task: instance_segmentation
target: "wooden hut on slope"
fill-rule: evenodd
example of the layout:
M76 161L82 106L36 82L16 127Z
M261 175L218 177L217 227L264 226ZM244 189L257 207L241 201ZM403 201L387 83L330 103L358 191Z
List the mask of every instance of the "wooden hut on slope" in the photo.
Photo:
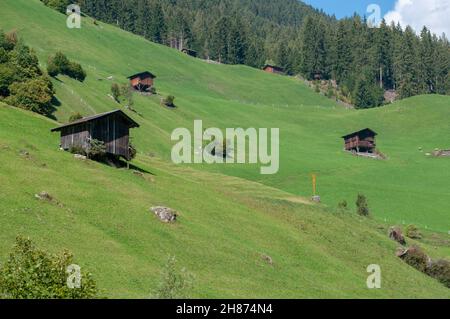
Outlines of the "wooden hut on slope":
M80 147L86 150L89 148L89 142L94 139L105 142L106 153L122 157L130 161L130 151L129 132L130 128L138 128L139 124L132 119L121 110L113 111L84 118L51 130L53 132L61 132L61 149L68 150L73 147Z
M342 137L345 143L345 150L348 151L360 153L361 152L371 153L375 153L376 147L376 137L378 134L372 130L368 128L346 135Z
M263 71L267 72L268 73L280 74L284 74L284 69L280 67L273 65L267 64L263 67Z
M187 55L191 56L192 57L197 57L198 54L197 51L191 49L185 48L181 50L181 51Z
M150 72L146 71L144 72L139 73L129 76L128 78L130 82L131 87L132 87L136 90L141 92L145 92L150 91L154 84L154 80L156 76Z

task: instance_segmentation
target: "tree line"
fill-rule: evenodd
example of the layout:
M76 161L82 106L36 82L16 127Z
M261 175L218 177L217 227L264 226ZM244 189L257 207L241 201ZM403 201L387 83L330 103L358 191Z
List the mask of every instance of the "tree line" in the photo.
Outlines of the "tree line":
M269 62L284 68L288 75L300 74L307 79L335 80L343 93L359 107L372 107L384 102L384 90L395 90L400 98L429 93L450 94L450 43L444 35L437 36L425 28L417 35L411 27L403 28L399 25L382 23L378 28L370 28L365 19L359 16L338 20L296 0L113 0L50 0L54 2L76 2L81 6L82 12L102 21L113 24L158 43L197 51L200 58L210 59L229 64L243 64L258 68Z

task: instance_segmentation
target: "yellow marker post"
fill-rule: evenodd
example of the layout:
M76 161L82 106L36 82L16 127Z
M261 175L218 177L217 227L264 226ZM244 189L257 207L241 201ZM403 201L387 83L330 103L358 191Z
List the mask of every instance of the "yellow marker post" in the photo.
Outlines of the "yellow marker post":
M317 180L317 175L315 174L311 174L312 178L313 194L312 200L315 202L320 203L321 201L320 195L319 197L316 192Z
M312 180L313 192L313 196L316 196L316 183L317 179L316 174L312 174Z

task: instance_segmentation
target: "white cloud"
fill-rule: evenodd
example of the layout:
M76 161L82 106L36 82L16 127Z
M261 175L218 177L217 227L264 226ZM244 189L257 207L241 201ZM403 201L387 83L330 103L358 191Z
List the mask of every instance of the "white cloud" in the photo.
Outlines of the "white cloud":
M385 15L385 19L390 24L393 20L395 23L400 22L403 28L409 25L418 33L422 30L424 25L434 33L440 36L444 32L448 38L450 35L450 0L397 0L394 10L389 12Z

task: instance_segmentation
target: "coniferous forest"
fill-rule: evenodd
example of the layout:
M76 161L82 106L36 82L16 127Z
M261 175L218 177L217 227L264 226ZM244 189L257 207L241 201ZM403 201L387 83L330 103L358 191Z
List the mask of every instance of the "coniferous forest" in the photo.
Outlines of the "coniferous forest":
M227 64L243 64L258 68L268 62L276 64L292 75L300 74L308 80L336 80L343 95L348 96L357 107L364 108L383 104L385 90L395 90L400 99L420 94L450 94L450 44L445 35L434 35L425 26L419 35L409 26L387 25L384 20L378 28L370 28L364 18L359 16L338 20L296 0L78 0L84 13L104 22L116 24L123 29L145 37L157 43L195 50L200 58L207 58Z

